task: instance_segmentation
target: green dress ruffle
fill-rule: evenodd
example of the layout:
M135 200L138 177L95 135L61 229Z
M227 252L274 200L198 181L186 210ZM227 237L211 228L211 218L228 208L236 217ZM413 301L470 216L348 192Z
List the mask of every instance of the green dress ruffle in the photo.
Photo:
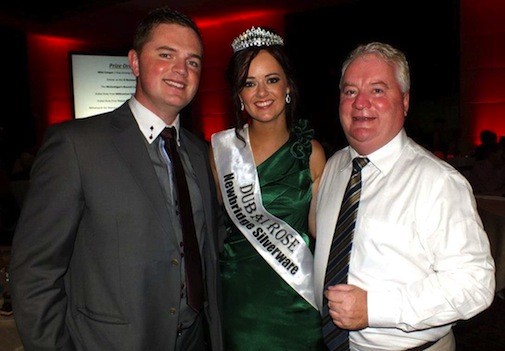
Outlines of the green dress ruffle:
M324 350L321 331L321 318L318 311L314 308L299 295L269 266L232 222L227 218L228 237L220 257L224 297L224 320L225 350L249 351L266 350L293 351ZM265 161L257 167L264 207L270 213L286 222L298 232L312 249L313 245L312 239L308 233L308 214L311 198L311 181L309 161L313 131L308 129L306 120L294 126L290 140Z

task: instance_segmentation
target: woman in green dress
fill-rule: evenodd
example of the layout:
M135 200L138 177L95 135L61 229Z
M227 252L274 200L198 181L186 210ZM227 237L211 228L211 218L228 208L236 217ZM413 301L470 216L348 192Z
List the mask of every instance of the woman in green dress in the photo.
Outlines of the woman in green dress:
M227 237L220 257L224 299L224 332L226 350L254 351L259 350L323 350L320 315L313 303L312 264L313 232L313 201L326 159L321 144L315 140L306 120L297 121L296 114L297 90L281 37L270 31L253 27L235 39L232 45L234 51L228 70L236 112L236 127L212 135L212 156L214 172L227 213Z

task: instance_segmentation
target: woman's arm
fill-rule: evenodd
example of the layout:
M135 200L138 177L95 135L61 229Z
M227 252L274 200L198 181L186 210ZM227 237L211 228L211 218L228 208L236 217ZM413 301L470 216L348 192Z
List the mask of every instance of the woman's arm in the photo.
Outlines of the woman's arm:
M309 161L309 165L311 174L312 182L312 196L309 213L309 232L315 239L316 235L316 229L315 218L316 210L317 194L320 178L326 163L326 158L324 150L321 144L317 140L312 140L312 152Z

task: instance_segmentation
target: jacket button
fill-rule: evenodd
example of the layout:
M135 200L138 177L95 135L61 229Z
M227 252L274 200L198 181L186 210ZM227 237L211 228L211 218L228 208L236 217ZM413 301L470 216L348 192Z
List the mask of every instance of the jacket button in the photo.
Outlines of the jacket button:
M173 259L172 258L171 263L173 266L177 266L179 265L179 261L177 259Z
M176 308L172 307L170 309L169 307L169 312L171 315L175 315L176 313Z

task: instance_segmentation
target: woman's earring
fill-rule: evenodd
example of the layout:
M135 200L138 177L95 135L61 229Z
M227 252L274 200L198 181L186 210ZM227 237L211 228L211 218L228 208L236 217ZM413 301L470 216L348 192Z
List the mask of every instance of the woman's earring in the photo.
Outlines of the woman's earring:
M291 97L289 93L287 93L285 99L286 103L289 104L290 104L291 100Z
M244 109L244 105L242 100L240 100L240 108L242 112Z

